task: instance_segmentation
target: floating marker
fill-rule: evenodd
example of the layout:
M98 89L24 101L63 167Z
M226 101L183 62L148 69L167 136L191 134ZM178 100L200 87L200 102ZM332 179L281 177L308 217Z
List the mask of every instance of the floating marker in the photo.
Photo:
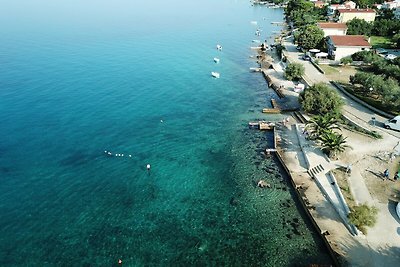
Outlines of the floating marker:
M150 170L151 166L150 164L147 164L146 167L148 171Z
M131 157L131 155L128 156Z

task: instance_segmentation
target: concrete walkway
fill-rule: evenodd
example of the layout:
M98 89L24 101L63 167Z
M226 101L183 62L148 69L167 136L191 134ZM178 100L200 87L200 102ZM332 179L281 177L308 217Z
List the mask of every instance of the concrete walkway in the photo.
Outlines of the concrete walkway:
M327 228L331 232L335 232L335 238L330 241L332 246L342 253L349 266L400 266L400 222L395 213L393 203L381 203L377 200L372 198L361 173L363 170L354 162L352 172L348 179L351 192L357 204L366 204L375 206L379 209L377 225L370 229L367 236L361 235L354 237L344 235L342 231L336 231L340 225L332 226L335 222L328 219L329 223L325 223L323 210L319 210L315 215L319 225ZM383 129L383 124L387 119L376 114L368 108L355 101L330 84L328 79L324 75L317 71L313 65L309 62L301 59L301 54L296 49L295 45L289 40L284 42L286 49L285 53L289 62L295 62L304 64L305 70L305 79L310 85L321 82L325 83L336 90L345 102L343 109L343 114L351 120L364 128L382 133L384 138L388 138L388 134L400 140L400 132ZM298 164L306 165L307 171L314 170L312 174L315 178L315 181L325 198L334 206L342 221L345 222L343 218L346 213L346 206L341 203L340 190L336 190L331 177L325 174L330 170L342 166L347 166L348 162L328 161L317 148L306 142L302 142L302 132L300 127L297 131L299 142L304 159L302 164L298 154L294 155L286 152L289 167L295 165L295 159L299 159ZM400 151L400 146L393 147L393 152ZM373 124L372 117L375 117L375 125ZM314 202L317 206L319 202Z

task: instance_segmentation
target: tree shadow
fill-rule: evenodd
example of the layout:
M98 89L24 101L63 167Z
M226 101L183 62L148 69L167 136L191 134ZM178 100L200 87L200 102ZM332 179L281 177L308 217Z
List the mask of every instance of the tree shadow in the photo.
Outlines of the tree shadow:
M388 246L375 246L367 244L364 239L358 239L349 238L346 240L341 241L339 245L345 253L346 257L341 257L342 266L400 266L400 247Z

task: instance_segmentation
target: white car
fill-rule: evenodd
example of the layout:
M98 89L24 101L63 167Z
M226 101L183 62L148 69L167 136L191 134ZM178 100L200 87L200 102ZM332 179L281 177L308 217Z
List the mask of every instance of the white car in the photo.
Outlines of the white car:
M400 218L400 202L399 202L396 207L396 212L399 218Z
M396 57L397 59L397 56L392 54L387 54L385 57L385 59L394 60Z

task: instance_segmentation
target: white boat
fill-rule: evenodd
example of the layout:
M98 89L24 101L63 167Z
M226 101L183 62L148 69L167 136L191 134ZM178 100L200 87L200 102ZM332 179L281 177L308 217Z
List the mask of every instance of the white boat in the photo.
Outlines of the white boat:
M215 57L214 59L213 57L213 59L215 63L219 63L220 59Z
M222 46L218 44L217 43L216 49L217 47L217 50L221 51L222 50Z
M254 43L260 43L260 40L257 40L255 39L251 41Z
M211 75L215 78L220 78L220 74L217 72L211 72Z
M250 23L254 25L257 25L257 21L251 21Z

